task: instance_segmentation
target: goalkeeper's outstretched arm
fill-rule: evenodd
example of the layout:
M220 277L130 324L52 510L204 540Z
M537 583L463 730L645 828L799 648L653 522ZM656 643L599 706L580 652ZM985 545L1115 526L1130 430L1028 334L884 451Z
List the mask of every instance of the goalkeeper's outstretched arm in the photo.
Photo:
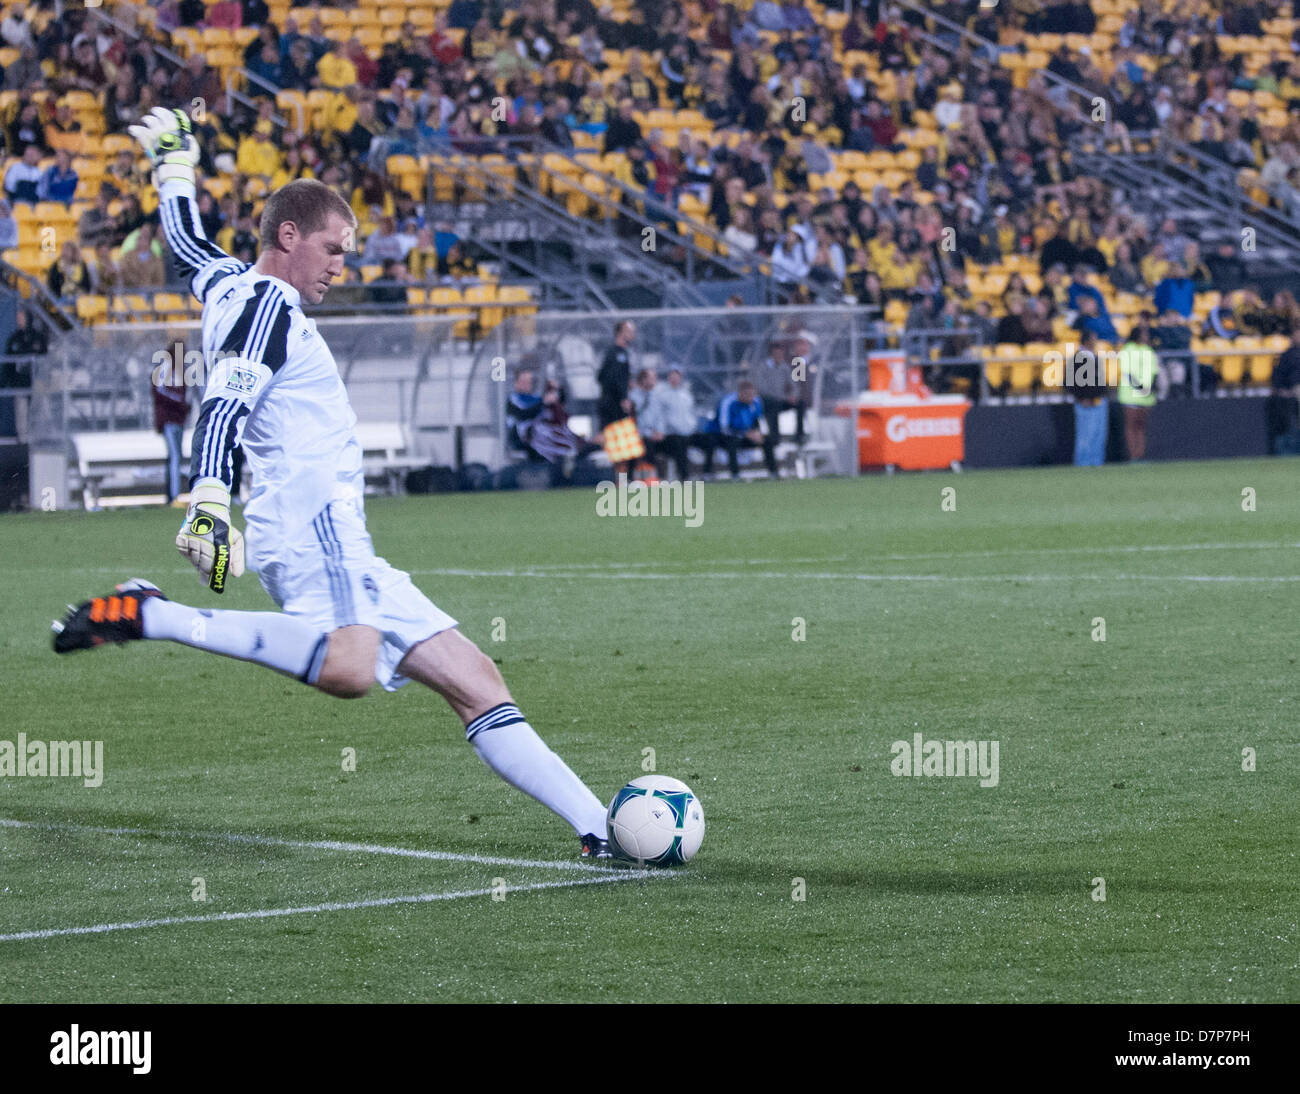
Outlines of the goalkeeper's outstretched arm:
M227 275L241 273L247 266L226 253L205 237L196 202L195 166L199 158L199 149L187 115L181 110L170 110L159 107L143 118L140 124L129 127L129 132L140 143L153 166L153 180L158 191L160 220L180 276L188 280L193 294L203 304L214 285Z

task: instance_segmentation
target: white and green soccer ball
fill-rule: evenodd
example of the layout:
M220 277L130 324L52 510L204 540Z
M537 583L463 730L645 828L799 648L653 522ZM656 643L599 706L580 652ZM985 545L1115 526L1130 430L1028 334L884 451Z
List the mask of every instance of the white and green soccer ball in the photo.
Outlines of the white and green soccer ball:
M609 837L616 850L639 865L671 865L687 862L697 853L704 835L705 823L701 804L689 787L679 780L659 775L647 775L636 779L624 786L613 798L607 814Z

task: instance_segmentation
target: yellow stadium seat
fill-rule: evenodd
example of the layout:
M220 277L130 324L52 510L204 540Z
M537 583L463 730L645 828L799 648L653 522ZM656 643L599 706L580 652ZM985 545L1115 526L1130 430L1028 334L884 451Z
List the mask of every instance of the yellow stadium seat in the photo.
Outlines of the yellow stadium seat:
M76 303L76 314L85 324L90 325L101 322L106 318L108 310L107 298L101 295L85 294L78 297Z
M160 316L174 316L187 314L190 310L186 304L186 299L179 294L166 292L154 293L152 300L153 311Z

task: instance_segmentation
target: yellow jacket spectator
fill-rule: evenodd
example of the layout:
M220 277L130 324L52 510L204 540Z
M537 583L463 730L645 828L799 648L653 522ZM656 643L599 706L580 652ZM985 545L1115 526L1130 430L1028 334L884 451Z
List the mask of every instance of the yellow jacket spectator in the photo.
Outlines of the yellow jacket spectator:
M45 142L52 151L65 150L74 155L78 154L82 151L84 140L80 124L72 113L70 106L65 102L60 102L53 118L44 125Z
M357 81L357 70L353 62L333 49L320 58L317 64L317 73L322 87L339 90L355 85Z
M284 162L271 178L269 188L272 193L290 182L299 179L316 179L316 172L302 162L301 153L295 148L286 153Z
M253 134L241 140L236 161L238 171L245 174L269 179L281 168L283 160L280 152L271 139L271 122L259 121L254 128Z
M419 230L416 244L406 256L406 263L411 276L415 281L430 281L436 278L438 271L438 255L434 244L431 230L427 227Z
M1145 284L1153 286L1159 284L1165 277L1170 267L1170 263L1164 259L1163 255L1159 248L1154 248L1139 262L1139 269Z
M467 38L468 56L471 63L479 63L493 59L498 51L497 37L485 15L475 25L471 30Z
M143 176L137 167L134 153L126 148L117 153L106 172L106 179L115 184L121 193L135 192L140 189L143 183Z
M441 264L443 274L458 279L470 278L477 276L477 265L466 256L459 241L451 245Z

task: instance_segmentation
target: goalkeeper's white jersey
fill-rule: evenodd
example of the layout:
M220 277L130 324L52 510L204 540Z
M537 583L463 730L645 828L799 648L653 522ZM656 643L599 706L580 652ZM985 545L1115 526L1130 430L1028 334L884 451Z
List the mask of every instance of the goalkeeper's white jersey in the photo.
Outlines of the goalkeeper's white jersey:
M244 511L247 561L254 571L278 557L295 542L330 501L344 496L360 501L363 493L362 452L354 430L356 421L334 358L312 319L303 314L299 293L291 285L230 257L205 238L190 185L182 182L168 182L160 189L160 215L167 239L202 306L202 350L209 373L192 444L191 479L216 478L231 487L235 448L242 448L252 479L252 492Z

